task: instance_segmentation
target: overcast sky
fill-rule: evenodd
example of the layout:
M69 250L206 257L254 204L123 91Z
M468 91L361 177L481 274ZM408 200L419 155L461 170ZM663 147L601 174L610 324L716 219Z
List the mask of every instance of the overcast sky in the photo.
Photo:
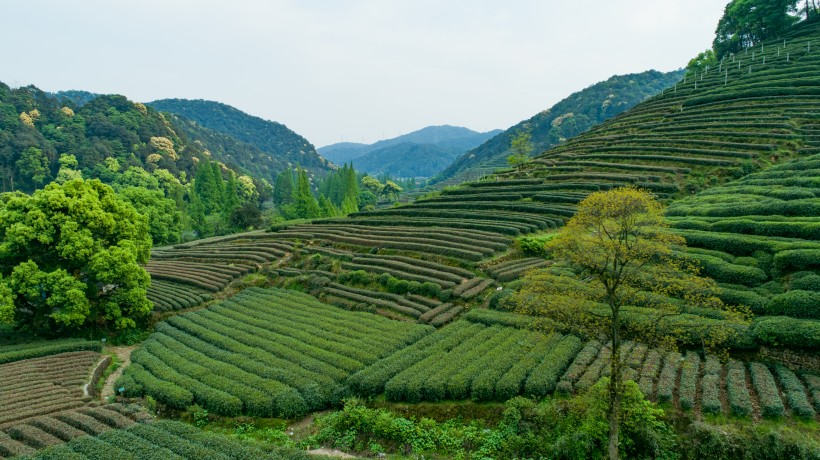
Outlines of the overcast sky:
M132 100L145 102L163 98L199 98L224 102L251 114L281 122L319 146L341 141L370 142L402 134L430 125L451 124L482 131L510 126L546 108L575 91L614 75L654 69L668 71L685 66L690 58L710 46L717 23L728 0L350 0L152 0L126 1L4 0L0 12L0 40L4 43L0 66L0 80L12 86L35 85L46 91L80 89L94 92L123 94Z

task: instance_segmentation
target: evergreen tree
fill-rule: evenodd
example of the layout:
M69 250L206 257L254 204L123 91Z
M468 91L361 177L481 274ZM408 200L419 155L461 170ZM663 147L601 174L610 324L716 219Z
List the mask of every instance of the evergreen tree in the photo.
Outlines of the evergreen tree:
M297 175L297 185L293 195L293 199L295 207L295 213L300 218L315 218L320 216L320 210L317 201L311 192L310 185L307 175L307 171L303 169L299 169Z
M294 183L292 170L288 169L279 173L275 182L272 199L275 205L280 207L288 204L293 203Z
M223 209L226 214L230 214L233 211L240 205L240 201L238 193L238 187L235 175L231 172L229 172L229 176L225 188L223 202Z
M321 194L318 201L320 210L322 217L335 217L339 215L339 211L337 207L328 198Z
M215 162L211 162L211 169L212 179L216 190L217 196L221 198L224 197L225 189L225 182L223 178L222 171L219 163L214 161Z
M211 214L220 210L223 196L220 192L220 189L214 180L213 169L209 160L205 159L201 161L197 170L194 182L194 191L196 195L201 201L206 215Z

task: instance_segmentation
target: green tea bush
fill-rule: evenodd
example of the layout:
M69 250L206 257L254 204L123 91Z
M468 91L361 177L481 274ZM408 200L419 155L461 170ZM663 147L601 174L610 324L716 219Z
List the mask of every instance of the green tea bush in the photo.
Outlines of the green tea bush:
M768 368L764 364L754 362L749 364L752 382L759 399L761 414L765 417L779 417L783 416L785 412L785 408L780 398L776 384L774 379Z
M726 381L728 399L732 414L738 416L749 416L752 412L752 405L751 400L746 382L746 374L745 369L742 363L736 360L730 360Z
M798 290L820 292L820 274L812 272L799 272L792 275L791 288L793 290Z
M754 320L750 328L750 333L756 342L762 345L785 347L799 349L820 349L820 320L800 319L782 316L775 317L765 317Z
M692 351L686 352L686 359L682 366L681 376L680 380L679 397L680 404L683 409L690 410L694 408L696 401L696 389L701 360L698 354Z
M797 290L793 290L785 293L776 295L770 299L766 305L765 309L766 315L779 316L787 316L795 318L814 319L820 319L820 292Z
M808 399L803 385L795 374L789 369L781 365L775 365L775 371L782 386L784 391L784 395L788 402L792 412L795 416L805 418L812 419L816 414Z

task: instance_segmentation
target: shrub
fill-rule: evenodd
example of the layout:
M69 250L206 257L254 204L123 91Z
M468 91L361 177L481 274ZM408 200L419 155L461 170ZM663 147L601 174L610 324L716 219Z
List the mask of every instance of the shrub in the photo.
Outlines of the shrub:
M820 274L809 272L799 272L801 273L796 273L792 276L791 289L796 290L802 290L807 291L820 292Z
M727 376L727 394L732 414L738 416L749 416L752 412L752 405L751 400L746 382L746 374L745 369L742 363L736 360L730 360Z
M774 256L773 263L773 270L777 273L784 273L791 271L814 269L820 268L820 249L797 249L793 250L787 250L779 252Z
M795 318L820 319L820 292L797 290L793 290L785 293L776 295L770 299L765 308L766 313L769 315L787 316Z
M759 399L761 414L765 417L780 417L784 415L785 409L779 395L775 381L768 368L764 365L760 363L750 363L749 366L751 374L751 379Z
M658 379L657 390L657 400L662 403L670 402L672 399L679 367L683 357L677 352L669 352L664 359L664 364Z
M784 394L794 415L800 417L812 419L815 415L815 412L808 400L804 386L793 372L787 368L781 365L776 365L775 370L784 390Z
M782 316L776 317L765 317L754 320L750 328L750 332L756 342L762 345L786 347L798 349L820 349L820 320L800 319Z
M686 357L681 374L679 393L679 400L680 404L683 409L691 410L695 407L696 389L699 370L701 361L699 355L694 352L690 351L686 353Z

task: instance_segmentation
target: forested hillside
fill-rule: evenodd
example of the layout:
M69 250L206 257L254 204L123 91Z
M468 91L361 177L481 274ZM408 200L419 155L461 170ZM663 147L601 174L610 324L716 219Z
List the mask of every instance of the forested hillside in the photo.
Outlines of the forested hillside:
M512 140L519 133L526 132L530 134L534 153L547 149L579 134L604 121L621 113L675 83L683 76L683 70L664 73L653 70L637 74L618 75L573 94L546 110L514 126L461 156L450 166L433 179L433 183L455 184L469 180L474 180L506 166Z
M157 110L174 114L181 118L180 124L183 131L193 138L199 139L206 135L200 127L221 133L251 146L256 149L243 148L241 152L231 152L230 160L242 168L272 184L277 174L289 167L300 167L320 176L330 169L330 165L318 155L314 146L304 138L295 133L282 124L250 115L228 105L212 101L175 99L166 99L151 102L147 104ZM183 122L187 119L195 123ZM219 160L226 162L227 158ZM217 141L218 145L224 141ZM259 155L256 151L264 153Z
M320 148L319 153L329 160L338 164L351 162L356 170L375 175L387 175L395 177L431 177L450 165L454 159L466 151L481 144L499 133L500 129L480 134L464 127L444 126L431 126L395 138L383 140L372 144L344 143L334 144Z

